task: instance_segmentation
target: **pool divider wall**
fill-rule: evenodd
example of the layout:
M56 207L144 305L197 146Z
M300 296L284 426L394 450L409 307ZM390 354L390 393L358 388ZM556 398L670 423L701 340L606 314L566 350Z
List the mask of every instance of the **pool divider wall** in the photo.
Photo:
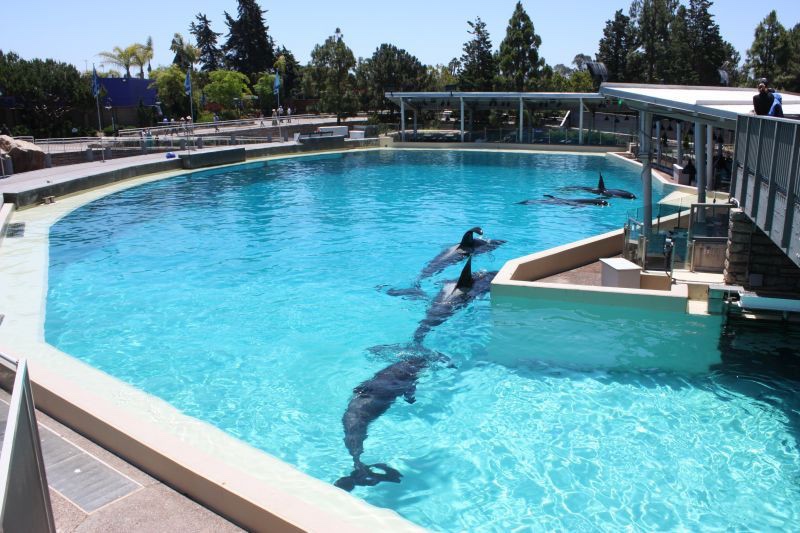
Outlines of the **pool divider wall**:
M670 280L659 273L642 273L641 288L635 289L538 282L538 280L595 262L602 258L614 257L623 253L623 230L616 230L505 262L491 284L491 298L493 303L501 301L504 297L542 299L572 303L578 302L677 311L686 313L688 298L688 286L681 284L671 284ZM678 222L680 214L661 218L661 227L674 227Z

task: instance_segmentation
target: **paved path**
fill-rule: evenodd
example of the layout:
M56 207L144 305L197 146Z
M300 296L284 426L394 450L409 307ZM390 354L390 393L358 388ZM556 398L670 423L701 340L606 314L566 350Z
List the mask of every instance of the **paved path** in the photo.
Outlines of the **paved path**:
M38 411L36 412L56 526L58 532L104 532L115 531L138 532L241 532L239 528L190 499L182 495ZM0 389L0 440L5 430L9 395Z

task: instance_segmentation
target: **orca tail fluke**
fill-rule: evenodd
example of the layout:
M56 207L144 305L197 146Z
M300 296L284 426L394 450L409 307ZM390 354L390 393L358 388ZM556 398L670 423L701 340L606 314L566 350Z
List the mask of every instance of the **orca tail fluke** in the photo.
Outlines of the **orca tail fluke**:
M374 486L381 482L387 482L400 483L402 476L400 472L384 463L377 463L372 465L359 465L348 475L337 480L334 485L349 492L353 490L356 486ZM381 470L376 472L374 469Z

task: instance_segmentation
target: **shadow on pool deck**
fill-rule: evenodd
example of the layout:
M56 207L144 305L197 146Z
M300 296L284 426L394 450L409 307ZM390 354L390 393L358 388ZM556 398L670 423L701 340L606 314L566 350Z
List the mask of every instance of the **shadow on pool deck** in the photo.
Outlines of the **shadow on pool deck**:
M196 532L237 532L242 530L204 507L153 478L37 410L37 417L56 528L60 532L106 532L110 531L155 532L191 531ZM4 433L10 396L0 389L0 435Z

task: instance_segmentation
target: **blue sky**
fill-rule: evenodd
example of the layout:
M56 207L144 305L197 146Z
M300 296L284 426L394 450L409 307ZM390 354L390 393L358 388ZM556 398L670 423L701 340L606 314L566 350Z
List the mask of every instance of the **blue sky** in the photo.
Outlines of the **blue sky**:
M500 44L516 0L442 0L387 2L356 0L306 0L302 2L274 2L260 0L270 32L277 44L287 46L303 64L309 60L311 49L340 27L346 42L358 57L369 57L378 45L387 42L405 49L426 64L446 63L452 58L461 55L463 43L469 39L467 21L479 16L486 22L495 50ZM156 51L154 65L171 63L172 56L168 48L174 32L180 32L189 37L188 28L197 12L206 13L214 30L226 34L223 10L235 15L237 2L233 0L136 0L131 2L86 0L29 0L4 11L0 19L0 50L16 52L25 58L51 58L71 63L80 68L99 62L98 52L153 38ZM551 66L560 63L569 64L577 53L595 54L605 24L620 7L627 13L631 1L583 0L526 0L523 4L542 40L540 53ZM771 0L767 2L732 0L717 0L711 9L724 38L733 44L744 58L753 38L754 28L774 8L782 24L789 28L800 22L800 0Z

